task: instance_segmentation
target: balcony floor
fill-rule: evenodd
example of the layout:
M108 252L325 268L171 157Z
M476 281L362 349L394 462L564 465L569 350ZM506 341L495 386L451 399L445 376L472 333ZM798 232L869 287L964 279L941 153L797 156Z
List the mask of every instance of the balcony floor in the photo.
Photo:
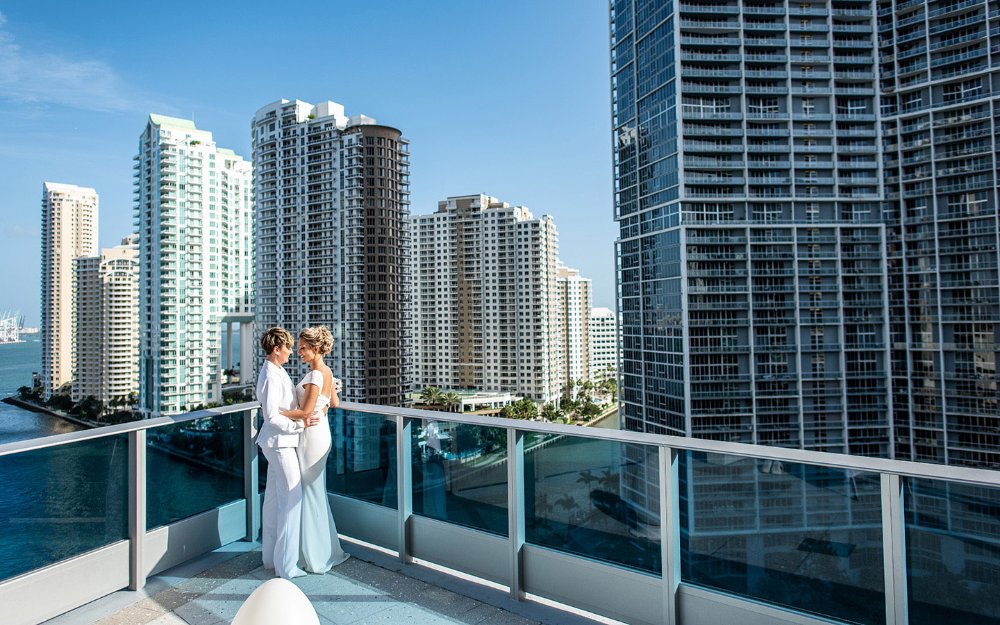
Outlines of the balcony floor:
M463 624L468 625L586 625L600 622L531 601L519 602L511 600L506 591L467 581L418 565L404 566L392 557L359 545L343 543L353 557L326 575L312 575L292 580L309 597L322 625L370 625L404 623L419 625ZM46 625L212 625L229 624L248 595L274 574L262 568L258 543L236 543L149 579L146 588L138 592L120 591L48 621Z

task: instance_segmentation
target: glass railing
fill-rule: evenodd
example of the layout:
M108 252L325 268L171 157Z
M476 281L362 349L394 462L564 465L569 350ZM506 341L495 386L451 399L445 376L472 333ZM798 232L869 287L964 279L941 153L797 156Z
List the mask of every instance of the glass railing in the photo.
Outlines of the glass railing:
M405 563L414 557L505 584L516 598L537 595L623 621L684 623L698 611L699 622L725 622L743 609L775 622L892 624L997 624L1000 616L1000 489L997 472L772 447L381 406L344 404L331 413L333 448L327 464L327 485L341 531L396 552ZM108 575L106 550L133 545L116 566L129 570L133 587L140 587L150 570L197 556L217 543L254 537L259 528L258 459L250 435L254 403L234 407L1 445L0 458L0 599L45 580L87 584L98 568ZM169 552L143 565L143 543ZM186 541L212 533L198 551ZM733 421L730 432L736 435L743 422Z
M128 436L119 434L87 440L0 456L0 551L0 582L19 575L128 538L126 509L128 498L127 478L128 456Z
M529 543L658 575L661 569L659 494L656 447L559 435L531 433L527 436L525 446L526 538Z
M146 442L146 457L147 529L155 529L244 498L244 433L241 413L231 413L178 423L148 430Z
M400 502L412 498L410 513L514 543L605 566L663 580L678 565L680 587L699 588L816 619L877 625L911 623L996 623L1000 608L1000 489L995 472L811 452L396 408L379 408L378 420L388 420L382 430L380 483L388 494L396 477L395 450L387 444L398 427L408 427L409 493L396 493ZM335 410L334 429L368 414L367 407L351 405L350 411ZM511 511L509 493L523 492L523 506ZM530 592L535 573L524 563L525 590ZM587 606L587 588L579 588L579 604ZM676 517L676 523L663 523L663 510ZM662 475L674 476L673 486L662 484ZM507 445L517 439L523 447Z
M123 569L115 571L102 570L95 578L130 580L135 587L143 585L146 573L180 559L186 559L229 542L228 536L244 537L252 531L253 505L233 516L220 517L218 510L236 502L245 503L251 469L257 469L249 438L250 418L258 405L251 403L147 420L0 445L0 550L0 595L7 583L17 583L25 573L51 568L58 577L58 565L79 558L93 558L104 566L124 554ZM140 555L149 531L165 531L169 537L173 525L207 514L212 517L204 523L215 535L179 538L143 563ZM128 542L129 546L111 556L95 554Z
M813 614L858 623L885 623L880 488L878 474L770 460L761 461L723 454L688 452L682 454L682 580Z

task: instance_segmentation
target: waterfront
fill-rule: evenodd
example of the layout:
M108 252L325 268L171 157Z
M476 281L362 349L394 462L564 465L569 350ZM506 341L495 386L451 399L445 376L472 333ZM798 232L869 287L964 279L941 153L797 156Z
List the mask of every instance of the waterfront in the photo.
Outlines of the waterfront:
M127 444L124 435L0 457L0 480L6 487L0 491L0 580L124 538L127 530L125 521ZM152 448L148 456L149 523L152 528L239 498L242 494L242 451L237 462L234 450L240 450L240 440L232 442L219 460L232 467L234 472L220 471ZM48 414L33 412L0 402L0 444L76 431L82 427ZM41 347L37 335L22 343L0 344L0 398L15 395L19 386L31 386L32 372L40 369ZM183 444L190 435L185 427L171 426L162 429L158 441L164 445Z
M41 362L41 350L40 335L27 335L25 342L0 344L0 398L15 395L20 386L32 386L32 373L40 370ZM0 401L0 444L63 433L77 431L82 427L47 414L29 411Z

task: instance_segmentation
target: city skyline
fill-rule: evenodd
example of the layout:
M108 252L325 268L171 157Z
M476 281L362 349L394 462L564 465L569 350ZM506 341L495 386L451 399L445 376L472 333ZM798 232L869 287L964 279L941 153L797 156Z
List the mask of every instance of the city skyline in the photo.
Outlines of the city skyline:
M235 16L214 7L200 7L199 20L185 19L182 12L152 15L127 7L88 10L68 5L52 20L50 11L28 6L0 7L0 70L12 79L0 97L4 143L0 150L0 189L6 209L1 262L12 264L38 256L38 216L23 209L37 205L37 186L46 179L96 188L102 199L101 248L115 245L131 223L131 159L136 141L150 112L192 119L245 159L250 159L250 120L261 103L281 98L341 102L405 129L412 144L412 213L432 213L439 198L463 193L494 192L561 222L562 260L594 280L594 305L614 308L614 276L606 50L589 42L608 39L602 4L580 5L569 13L561 2L541 6L519 2L497 7L365 7L346 11L318 8L309 20L270 14L253 5ZM27 262L26 271L0 278L0 309L22 309L26 325L38 325L37 267ZM341 39L310 36L320 28L345 21L377 21L385 38L375 45L346 28ZM295 48L294 56L278 58L243 49L259 38L265 23L270 41ZM198 54L225 52L235 55L224 71L196 63ZM399 78L393 85L364 78L383 71ZM152 17L159 27L147 30L139 21ZM316 71L325 58L330 68ZM181 28L185 37L170 38Z

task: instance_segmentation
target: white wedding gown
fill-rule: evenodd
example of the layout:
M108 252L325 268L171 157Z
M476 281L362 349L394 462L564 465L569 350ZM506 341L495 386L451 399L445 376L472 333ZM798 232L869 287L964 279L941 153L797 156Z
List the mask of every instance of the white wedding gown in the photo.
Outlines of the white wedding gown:
M323 377L321 371L311 371L296 385L296 397L300 406L304 403L307 385L312 384L320 387L314 413L320 417L319 424L306 428L301 436L297 451L301 469L302 499L299 567L311 573L323 574L349 557L341 547L326 490L326 462L332 446L330 423L327 415L330 398L322 393Z

